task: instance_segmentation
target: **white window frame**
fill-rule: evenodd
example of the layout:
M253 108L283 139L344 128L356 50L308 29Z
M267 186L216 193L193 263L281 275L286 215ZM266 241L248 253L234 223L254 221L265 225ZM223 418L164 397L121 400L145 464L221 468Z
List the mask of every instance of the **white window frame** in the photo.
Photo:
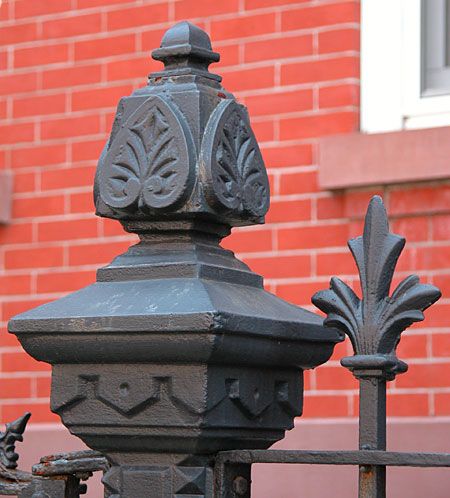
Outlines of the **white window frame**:
M450 95L432 96L421 97L421 0L362 0L361 7L361 131L370 133L396 131L404 129L416 129L450 125Z

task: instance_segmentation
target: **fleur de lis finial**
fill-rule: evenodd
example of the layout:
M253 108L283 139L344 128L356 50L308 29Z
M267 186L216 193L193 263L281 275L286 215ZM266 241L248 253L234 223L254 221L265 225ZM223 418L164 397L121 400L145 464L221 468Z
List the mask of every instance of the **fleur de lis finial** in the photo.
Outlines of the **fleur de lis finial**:
M350 369L379 368L391 379L398 373L406 371L407 365L396 357L395 351L402 332L413 323L424 320L423 311L437 301L441 295L440 290L431 285L419 283L419 278L414 274L401 281L390 297L389 292L396 264L405 244L405 238L390 233L386 210L380 197L376 196L371 199L366 215L363 236L350 240L348 244L358 267L361 282L362 298L361 300L350 287L337 277L331 278L330 289L317 292L311 300L319 309L327 314L324 324L338 329L348 335L352 343L355 356L343 359L342 364Z

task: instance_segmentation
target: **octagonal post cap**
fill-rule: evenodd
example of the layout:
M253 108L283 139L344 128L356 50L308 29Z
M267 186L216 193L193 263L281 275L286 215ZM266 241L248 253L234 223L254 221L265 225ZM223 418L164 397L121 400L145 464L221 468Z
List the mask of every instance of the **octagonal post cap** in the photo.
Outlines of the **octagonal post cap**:
M166 32L162 39L160 48L156 49L152 52L152 57L156 60L162 61L165 66L165 71L172 71L181 68L189 67L208 72L208 66L213 62L218 62L220 59L220 55L212 50L211 40L206 32L189 22L185 21L176 24Z

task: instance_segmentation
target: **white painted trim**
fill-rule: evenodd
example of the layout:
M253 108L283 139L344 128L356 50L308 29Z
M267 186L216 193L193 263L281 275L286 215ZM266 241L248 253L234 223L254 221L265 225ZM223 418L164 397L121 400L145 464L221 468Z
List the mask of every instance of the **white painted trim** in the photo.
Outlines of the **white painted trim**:
M401 109L401 44L402 37L399 28L402 20L401 0L362 0L361 5L361 130L371 133L400 130L403 124Z
M450 125L450 95L421 97L421 0L362 0L361 5L361 130L368 133L385 132L406 129L426 128Z

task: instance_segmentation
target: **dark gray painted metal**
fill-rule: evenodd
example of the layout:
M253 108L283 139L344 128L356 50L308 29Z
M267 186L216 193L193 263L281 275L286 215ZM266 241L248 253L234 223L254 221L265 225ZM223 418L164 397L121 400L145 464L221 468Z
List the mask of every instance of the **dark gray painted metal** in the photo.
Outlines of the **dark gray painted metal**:
M359 270L363 299L358 298L351 288L338 278L332 277L330 290L317 292L312 299L313 303L327 314L325 324L339 329L350 337L356 356L341 359L342 365L350 369L360 382L359 433L359 446L361 450L386 450L386 382L394 379L396 374L405 372L408 366L396 357L395 351L403 331L413 323L424 320L423 311L434 303L442 295L435 286L419 283L419 278L414 275L405 278L389 297L389 292L396 264L406 240L389 232L387 213L380 197L376 196L370 202L366 216L363 236L350 240L349 245ZM384 466L360 466L359 498L385 498L386 471Z
M96 283L71 295L12 318L9 327L32 357L53 364L51 406L69 429L92 448L105 454L112 466L103 479L111 498L163 498L187 496L210 498L214 495L213 460L217 451L244 448L266 448L284 436L302 410L302 371L327 361L343 334L323 326L321 317L289 304L264 290L261 278L219 245L221 239L230 233L230 227L262 223L269 204L269 188L265 167L245 109L220 84L221 78L208 72L209 63L219 60L206 33L185 21L168 30L153 57L164 62L164 71L150 75L148 85L120 101L110 138L99 160L94 193L98 215L119 220L127 231L138 233L141 241L100 271ZM250 487L243 491L249 468L227 473L232 479L230 492L249 497Z
M429 453L395 452L375 450L340 451L282 450L238 450L221 452L216 459L218 467L230 464L276 463L332 465L374 465L420 467L424 468L433 467L450 467L450 453Z

